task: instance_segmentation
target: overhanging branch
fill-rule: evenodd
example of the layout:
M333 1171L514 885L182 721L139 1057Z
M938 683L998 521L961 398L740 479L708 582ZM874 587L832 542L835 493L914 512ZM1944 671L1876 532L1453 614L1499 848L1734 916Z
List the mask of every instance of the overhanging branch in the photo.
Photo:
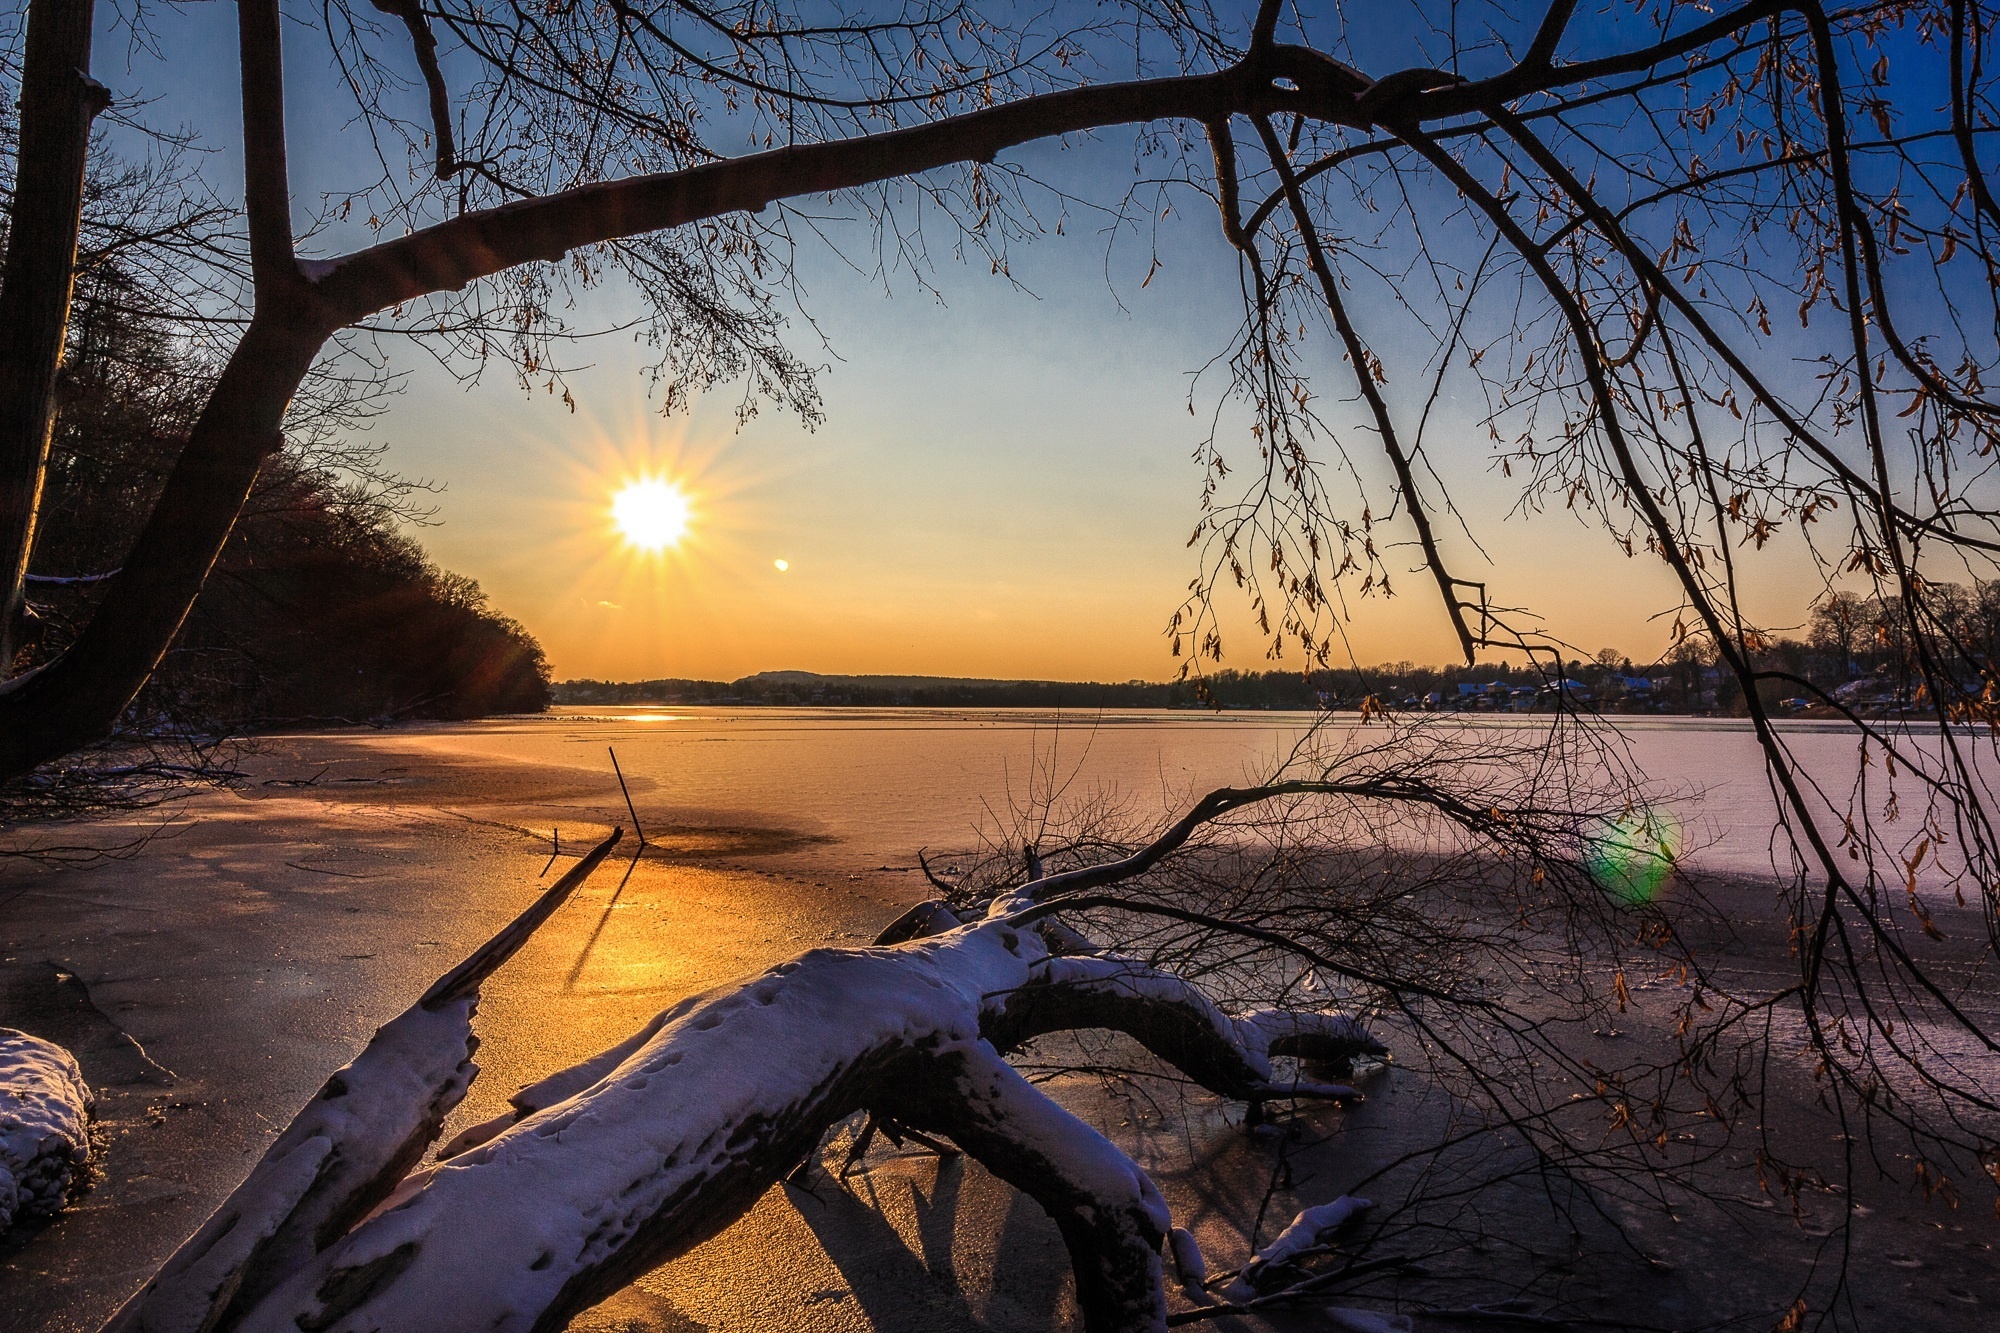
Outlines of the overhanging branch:
M441 180L450 177L458 170L450 112L449 94L437 56L435 36L419 0L370 0L378 11L401 19L410 35L418 65L427 88L433 131L436 176Z

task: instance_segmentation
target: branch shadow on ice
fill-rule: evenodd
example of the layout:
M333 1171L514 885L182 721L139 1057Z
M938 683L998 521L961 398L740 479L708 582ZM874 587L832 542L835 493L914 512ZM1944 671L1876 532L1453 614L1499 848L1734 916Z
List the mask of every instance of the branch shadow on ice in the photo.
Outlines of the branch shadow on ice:
M926 1196L921 1167L911 1162L912 1172L864 1171L843 1184L810 1160L802 1182L797 1174L787 1185L787 1198L832 1262L872 1328L888 1333L903 1329L974 1330L984 1327L963 1290L951 1262L951 1239L965 1167L961 1158L938 1159ZM906 1190L917 1218L919 1252L913 1253L901 1232L887 1218L880 1190ZM838 1160L851 1144L836 1136L827 1154ZM860 1123L848 1127L859 1135Z

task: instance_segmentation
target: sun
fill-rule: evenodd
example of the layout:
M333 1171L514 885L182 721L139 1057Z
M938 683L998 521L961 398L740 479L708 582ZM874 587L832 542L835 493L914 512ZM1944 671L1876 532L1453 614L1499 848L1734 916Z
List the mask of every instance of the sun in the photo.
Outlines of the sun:
M611 506L613 520L628 543L642 550L657 552L675 546L687 531L692 516L688 497L671 482L657 479L642 479L627 484L613 496Z

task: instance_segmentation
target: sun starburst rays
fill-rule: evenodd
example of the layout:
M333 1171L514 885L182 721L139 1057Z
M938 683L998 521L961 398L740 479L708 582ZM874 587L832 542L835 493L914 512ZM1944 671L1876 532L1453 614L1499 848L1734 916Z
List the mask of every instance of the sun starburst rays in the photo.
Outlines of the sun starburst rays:
M660 477L643 477L626 483L611 499L612 520L626 542L641 551L658 552L677 546L687 533L694 516L690 499L676 483Z

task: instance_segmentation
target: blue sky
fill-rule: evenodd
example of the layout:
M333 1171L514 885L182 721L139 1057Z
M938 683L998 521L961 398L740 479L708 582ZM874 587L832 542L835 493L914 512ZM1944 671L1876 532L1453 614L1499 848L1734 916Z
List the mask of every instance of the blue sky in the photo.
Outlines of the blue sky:
M478 579L500 607L539 634L560 677L723 676L773 668L1100 679L1164 678L1175 668L1162 632L1196 566L1184 543L1197 516L1199 420L1186 411L1187 375L1221 349L1238 317L1236 266L1207 211L1172 219L1160 231L1163 265L1146 284L1149 250L1128 236L1113 246L1087 214L1073 213L1067 232L1016 251L1018 289L984 270L943 261L930 276L944 300L895 273L884 287L818 247L801 251L798 273L831 352L796 322L794 345L824 370L826 423L813 432L771 408L739 430L726 392L669 419L647 398L643 349L617 333L575 349L574 414L555 396L522 393L502 365L469 390L405 347L390 349L407 387L374 430L395 470L439 483L438 523L420 536L443 565ZM1508 518L1511 495L1468 417L1434 453L1490 555L1495 599L1530 604L1585 650L1612 644L1643 660L1664 647L1674 594L1664 566L1626 557L1573 517ZM143 114L154 125L195 127L217 187L232 196L238 168L233 6L213 2L154 14L161 56L129 53L124 34L109 26L99 39L95 72L120 97L155 97ZM293 31L288 54L290 140L300 208L370 171L365 144L309 33ZM1396 599L1354 602L1348 634L1360 662L1448 660L1455 643L1423 580L1403 575ZM695 525L680 550L656 558L629 550L607 526L614 487L641 472L670 474L694 495ZM1037 145L1006 156L1048 179L1093 185L1101 198L1135 170L1129 134L1074 146ZM1803 563L1780 543L1759 560L1773 574L1771 619L1797 621ZM1267 664L1240 608L1225 598L1229 667ZM617 321L629 299L614 286L575 319ZM1479 570L1479 557L1453 535L1461 574ZM1414 569L1414 551L1391 555L1392 570Z

